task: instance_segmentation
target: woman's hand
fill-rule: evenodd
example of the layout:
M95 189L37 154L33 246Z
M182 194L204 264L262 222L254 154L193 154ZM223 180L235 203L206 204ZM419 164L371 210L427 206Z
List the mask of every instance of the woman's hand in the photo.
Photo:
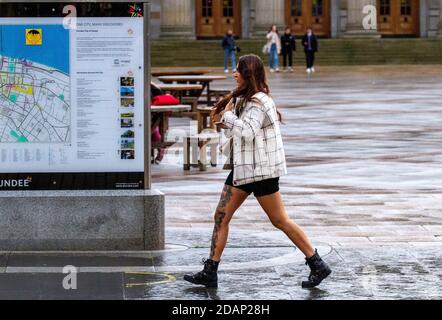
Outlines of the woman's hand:
M223 129L227 129L227 128L224 123L220 122L216 122L215 125L219 128Z

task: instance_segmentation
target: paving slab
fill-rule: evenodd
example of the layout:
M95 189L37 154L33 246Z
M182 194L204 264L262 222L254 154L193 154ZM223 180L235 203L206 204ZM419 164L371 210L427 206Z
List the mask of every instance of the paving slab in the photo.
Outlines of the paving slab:
M47 300L123 300L123 286L121 274L106 274L102 273L94 274L82 274L78 276L77 290L66 290L63 286L63 280L66 275L61 273L39 274L37 275L29 273L15 274L6 274L4 273L0 275L0 299L5 300L38 300L42 299Z
M7 254L0 254L0 268L5 267L7 263L9 254L5 253Z
M153 261L152 257L139 258L135 257L101 256L97 255L97 256L92 255L86 256L71 256L68 254L63 255L59 254L46 255L44 254L37 255L33 254L26 254L14 253L9 256L8 267L28 267L26 266L43 267L47 266L58 267L62 267L67 265L71 265L76 267L99 266L105 267L120 266L153 266Z

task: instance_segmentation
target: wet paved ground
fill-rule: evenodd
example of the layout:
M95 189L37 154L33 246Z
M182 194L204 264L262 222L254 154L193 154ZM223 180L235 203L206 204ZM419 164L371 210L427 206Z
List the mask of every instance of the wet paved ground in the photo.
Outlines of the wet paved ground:
M171 149L163 163L153 168L154 187L166 193L167 251L161 252L99 254L95 253L53 254L0 253L0 299L286 299L442 299L442 107L442 66L395 66L397 67L324 68L308 79L301 69L295 74L271 75L272 93L284 116L283 132L290 175L281 179L281 190L289 213L306 231L335 272L318 290L302 290L298 284L309 274L302 256L280 232L275 231L253 197L249 199L234 217L228 246L220 266L220 286L217 290L193 287L181 280L183 273L201 268L199 261L208 255L212 225L212 217L227 172L218 167L202 173L194 170L183 174L179 145ZM64 290L61 284L65 275L61 272L64 265L73 265L79 268L77 290ZM189 129L189 120L173 118L171 135ZM230 79L213 85L219 88L230 88L234 82Z
M377 67L361 67L323 68L310 78L299 69L295 74L277 74L270 77L272 94L284 117L283 133L290 175L281 179L281 189L290 216L303 226L316 246L325 245L334 248L328 258L335 271L331 280L313 295L300 289L293 283L306 273L303 265L278 266L269 278L286 284L286 298L360 299L367 298L442 298L442 104L442 66L381 66ZM204 172L183 173L174 152L180 150L178 145L162 165L154 167L154 186L167 194L167 225L193 234L202 228L207 228L205 243L209 240L212 218L227 171L222 171L220 167ZM282 234L275 231L255 200L251 197L235 215L231 229L264 235L274 235L289 245ZM179 119L174 121L174 128L189 129L188 121ZM230 88L234 82L230 80L212 85L218 88ZM237 240L231 239L226 254L235 244ZM262 291L266 292L267 285L262 285Z

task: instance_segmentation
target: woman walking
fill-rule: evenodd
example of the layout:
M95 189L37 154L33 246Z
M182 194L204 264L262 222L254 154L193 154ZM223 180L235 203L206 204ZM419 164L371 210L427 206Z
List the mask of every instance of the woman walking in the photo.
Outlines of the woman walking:
M269 54L270 73L271 72L279 72L279 55L281 52L281 41L278 30L276 25L272 25L272 26L268 33L266 37L267 38L267 42L266 47Z
M185 281L208 287L217 287L218 282L217 271L228 236L229 224L235 212L252 192L274 226L284 232L303 253L311 270L308 280L302 282L302 288L312 288L320 284L331 272L330 268L320 257L301 228L287 216L279 189L279 177L287 174L285 155L280 128L281 117L271 97L262 60L257 55L247 55L240 58L235 76L237 87L232 93L218 103L215 113L222 114L222 120L218 125L225 130L226 135L230 140L233 169L226 180L214 218L215 225L213 232L209 259L204 261L204 269L200 272L183 276Z

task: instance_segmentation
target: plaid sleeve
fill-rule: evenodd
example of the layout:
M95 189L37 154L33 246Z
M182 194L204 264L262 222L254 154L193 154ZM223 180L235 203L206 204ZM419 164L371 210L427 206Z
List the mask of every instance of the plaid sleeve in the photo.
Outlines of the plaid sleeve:
M232 135L243 138L247 140L252 140L262 128L264 122L265 116L265 111L259 106L261 105L253 104L243 112L245 113L241 120L233 112L229 111L225 112L223 116L222 121L227 128L231 129Z
M224 125L230 130L232 129L234 125L234 121L239 118L231 111L226 111L223 115L221 120Z
M231 138L233 135L232 130L230 129L224 129L224 134L226 138Z

